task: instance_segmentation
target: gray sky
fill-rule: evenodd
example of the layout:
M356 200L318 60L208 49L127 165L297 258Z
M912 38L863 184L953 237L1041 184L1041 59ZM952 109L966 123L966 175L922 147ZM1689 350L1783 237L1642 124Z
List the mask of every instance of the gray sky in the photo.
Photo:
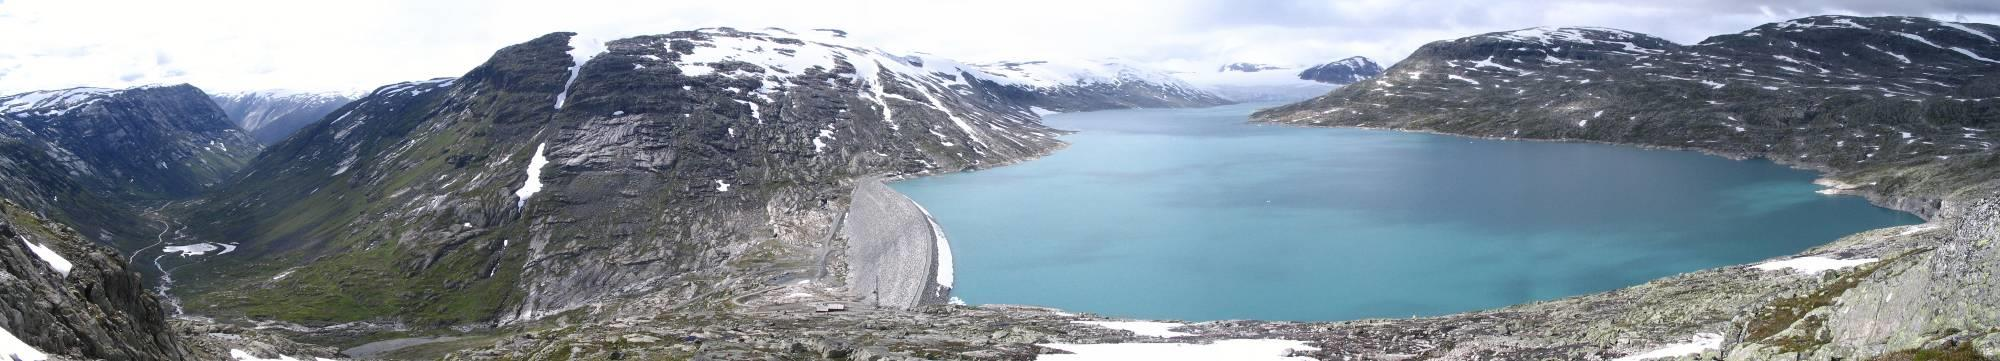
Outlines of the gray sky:
M1861 0L1805 1L1678 0L1643 2L1552 0L1030 0L1008 1L898 0L654 0L540 1L510 0L176 1L0 0L0 93L79 86L119 87L144 84L188 82L216 92L275 88L356 91L398 81L460 75L501 47L555 31L579 31L590 37L609 38L713 26L846 29L856 38L893 51L926 52L969 62L1021 59L1072 59L1117 57L1173 70L1207 70L1232 61L1289 64L1319 63L1353 55L1367 56L1387 65L1427 42L1487 32L1546 25L1604 26L1647 33L1686 43L1779 20L1822 14L1928 16L1953 21L2000 23L2000 0Z

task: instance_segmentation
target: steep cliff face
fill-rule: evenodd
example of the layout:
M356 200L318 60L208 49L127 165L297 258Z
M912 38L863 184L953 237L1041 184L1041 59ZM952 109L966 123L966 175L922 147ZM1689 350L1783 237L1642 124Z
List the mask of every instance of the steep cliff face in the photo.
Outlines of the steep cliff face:
M1025 106L1010 101L995 84L947 59L892 54L853 44L833 32L741 31L723 27L592 43L562 32L506 48L463 77L385 86L261 154L238 181L197 207L193 223L206 238L244 240L241 251L182 270L190 307L209 313L307 322L383 319L426 324L532 320L630 295L661 294L682 303L720 302L734 291L802 280L836 288L845 282L819 266L844 243L834 232L856 177L877 174L915 174L991 167L1039 155L1061 145Z
M243 130L249 133L252 138L265 145L276 143L312 122L319 120L352 100L349 96L336 93L319 93L274 90L264 91L213 94L214 102Z
M19 340L42 354L71 358L123 360L183 360L194 356L182 345L179 334L170 330L163 307L143 287L138 274L128 270L126 262L116 251L85 239L71 229L52 220L39 217L11 202L0 201L0 312L0 332Z
M136 203L186 198L206 190L237 170L262 147L238 130L199 89L182 85L113 89L83 88L33 92L0 97L0 152L8 155L0 160L0 195L79 227L87 237L130 249L151 241L151 234L136 214Z

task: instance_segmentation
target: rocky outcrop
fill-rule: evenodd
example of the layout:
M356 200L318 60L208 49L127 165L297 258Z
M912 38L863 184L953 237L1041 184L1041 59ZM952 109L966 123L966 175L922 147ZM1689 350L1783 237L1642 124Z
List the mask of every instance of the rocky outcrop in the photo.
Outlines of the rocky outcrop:
M319 93L272 90L264 91L213 94L214 101L241 129L249 133L252 138L265 145L276 143L312 122L319 120L354 99L349 96L336 93Z
M145 290L138 274L128 269L124 258L115 251L84 239L71 228L33 214L11 202L0 201L0 328L43 353L67 358L126 360L183 360L194 356L183 344L181 337L167 325L165 308Z
M912 200L890 188L874 177L856 181L847 213L843 216L839 234L844 241L845 281L850 295L872 305L896 308L909 308L925 304L947 303L951 286L943 282L952 276L939 273L951 271L948 258L939 257L940 252L949 252L948 248L941 248L942 232L930 215Z
M1383 70L1379 65L1364 57L1356 56L1310 67L1298 72L1296 77L1300 79L1329 84L1342 85L1357 83L1379 76Z

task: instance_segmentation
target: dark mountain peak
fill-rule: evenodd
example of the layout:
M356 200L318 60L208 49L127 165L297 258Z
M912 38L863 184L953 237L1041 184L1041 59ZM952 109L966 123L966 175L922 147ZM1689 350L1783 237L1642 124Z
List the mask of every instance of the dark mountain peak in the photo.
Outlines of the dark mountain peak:
M1217 72L1254 72L1283 69L1283 67L1273 65L1253 63L1238 62L1224 65L1218 68Z
M1354 56L1307 68L1298 75L1300 79L1332 84L1351 84L1380 75L1383 70L1378 64L1364 57Z

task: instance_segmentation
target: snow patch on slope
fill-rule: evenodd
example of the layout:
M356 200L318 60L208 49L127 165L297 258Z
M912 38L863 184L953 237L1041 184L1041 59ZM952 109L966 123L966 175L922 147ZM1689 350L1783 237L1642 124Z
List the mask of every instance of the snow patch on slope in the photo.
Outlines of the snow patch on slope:
M537 147L535 152L526 171L528 176L522 187L515 193L519 199L517 203L517 207L524 207L526 200L543 188L543 183L541 180L541 174L543 169L549 163L544 154L546 143L540 143Z
M561 92L557 96L554 106L555 109L561 109L565 105L567 94L579 75L581 67L592 58L607 51L606 45L601 40L593 39L579 39L584 35L579 34L570 36L569 41L570 48L567 52L572 59L572 65L568 68L569 74Z
M1644 353L1626 356L1615 359L1612 361L1639 361L1683 356L1720 348L1723 339L1722 335L1713 333L1698 333L1688 342L1668 345Z
M1809 256L1783 260L1766 262L1751 266L1752 268L1764 271L1777 271L1789 269L1798 274L1816 274L1826 271L1857 266L1878 261L1876 258L1866 258L1845 260L1816 256Z
M20 240L29 248L31 252L65 277L69 274L70 270L73 268L73 264L51 249L30 241L24 237L20 237Z
M35 361L39 361L48 360L48 356L11 334L11 332L3 328L0 328L0 360Z

